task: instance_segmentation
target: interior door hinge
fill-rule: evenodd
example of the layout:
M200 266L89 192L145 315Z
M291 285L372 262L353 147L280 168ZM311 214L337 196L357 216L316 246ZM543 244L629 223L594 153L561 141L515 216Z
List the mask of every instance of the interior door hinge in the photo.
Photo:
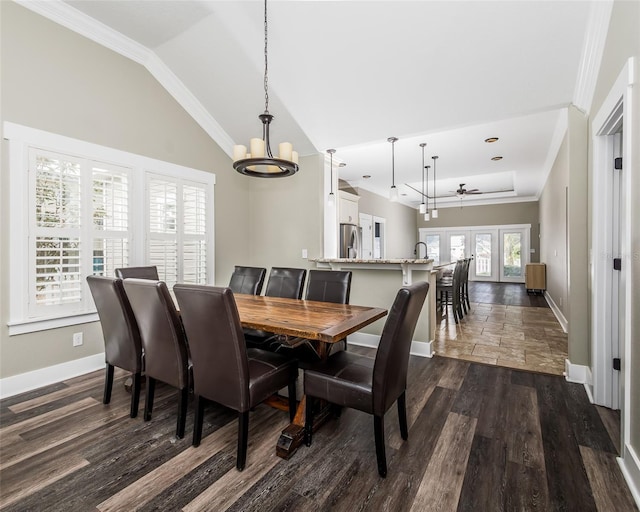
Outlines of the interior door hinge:
M613 269L619 271L621 271L621 258L614 258L613 261Z
M616 370L620 371L621 367L621 359L619 358L613 358L613 369Z
M622 157L616 157L614 160L614 169L618 170L622 170Z

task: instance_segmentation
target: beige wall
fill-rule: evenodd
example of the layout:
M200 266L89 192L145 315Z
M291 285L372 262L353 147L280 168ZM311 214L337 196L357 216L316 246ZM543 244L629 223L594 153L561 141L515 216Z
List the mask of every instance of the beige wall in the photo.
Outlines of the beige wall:
M302 258L302 250L307 249L309 259L322 257L323 228L323 213L322 194L324 165L323 154L301 158L299 173L285 179L263 180L246 178L251 180L250 195L242 202L249 211L251 220L248 232L250 243L250 251L240 259L252 265L266 267L268 272L271 267L315 268L315 265Z
M590 111L592 118L598 113L619 74L630 57L635 57L635 66L640 65L640 2L615 0L603 57L593 100ZM631 319L631 331L628 338L631 342L631 360L622 362L625 370L630 373L631 387L624 392L630 394L631 408L623 412L623 417L629 419L629 428L627 433L630 439L630 446L636 454L640 454L640 391L640 313L640 239L640 203L636 200L629 205L628 217L630 221L631 241L629 252L625 255L624 262L628 262L630 282L632 289L630 311L635 312ZM625 162L625 168L631 172L632 191L640 190L640 144L636 138L631 162ZM632 107L636 123L634 129L636 134L640 133L640 104L638 91L634 90L635 103ZM629 453L623 453L625 459L630 460ZM636 474L636 486L640 486L640 481Z
M359 212L385 218L386 254L386 258L414 258L413 250L418 238L415 209L399 203L390 202L388 198L370 192L359 188L358 193L360 197L359 204Z
M588 117L572 105L568 109L569 171L569 179L567 209L568 216L567 233L568 239L567 243L568 299L567 319L569 327L568 338L569 359L573 364L590 365L590 346L589 342L590 320L588 284L589 280L588 209Z
M567 270L567 193L569 183L569 144L566 136L559 151L540 198L539 204L540 222L540 259L547 264L547 293L555 304L561 311L564 317L567 318L568 279Z
M216 275L226 275L234 263L250 254L251 244L247 235L250 215L246 202L249 181L233 171L230 160L210 138L143 67L12 2L2 1L0 5L1 21L1 119L138 154L216 173L215 203L216 221ZM6 209L9 180L4 150L0 188L2 197L0 214L2 225L0 232L0 378L103 352L101 331L97 323L9 337L7 329L8 313L8 228L12 214ZM84 346L72 348L71 333L84 332Z
M498 204L492 205L453 207L443 208L439 206L439 217L425 222L423 215L416 212L417 228L431 228L465 226L482 226L512 224L531 224L530 243L535 252L531 256L530 262L539 262L540 247L539 240L539 211L538 201Z

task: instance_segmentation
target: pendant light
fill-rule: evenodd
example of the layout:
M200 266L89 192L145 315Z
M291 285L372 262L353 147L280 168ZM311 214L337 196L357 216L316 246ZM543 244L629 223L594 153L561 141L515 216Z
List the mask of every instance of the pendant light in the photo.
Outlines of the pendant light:
M395 185L395 162L394 145L398 138L396 137L390 137L386 140L391 143L392 149L392 183L390 191L390 198L389 198L391 202L398 202L398 191Z
M436 156L432 156L433 162L434 171L433 172L434 176L433 178L434 202L434 206L431 212L431 215L433 219L439 218L438 217L438 212L436 204L436 196L437 198L436 189L436 160L440 157Z
M337 151L334 149L329 149L325 151L330 154L330 187L331 187L329 196L328 197L328 204L331 208L335 205L335 196L333 190L333 154Z
M258 138L251 138L249 154L245 145L235 145L233 149L233 168L241 174L254 177L271 178L292 176L299 170L298 163L298 154L294 151L291 143L285 142L279 144L279 153L278 158L274 158L270 145L269 127L273 117L269 112L268 77L268 59L267 0L264 1L264 75L265 109L264 113L258 116L263 125L262 139Z
M426 210L424 216L424 220L429 222L430 218L430 217L428 205L428 185L429 171L430 167L428 164L425 168L426 174L426 182L427 184L425 188L426 188Z
M424 162L425 156L425 149L426 143L422 143L419 145L422 149L422 201L419 208L419 212L424 215L427 211L427 206L425 203L425 160Z

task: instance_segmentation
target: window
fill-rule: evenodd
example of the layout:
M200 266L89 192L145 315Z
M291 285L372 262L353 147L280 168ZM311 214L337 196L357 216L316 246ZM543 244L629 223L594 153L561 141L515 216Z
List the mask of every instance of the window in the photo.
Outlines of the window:
M11 176L10 280L11 296L9 330L10 335L91 321L98 318L85 280L87 275L94 274L113 276L119 266L157 264L161 278L171 287L177 282L205 283L213 281L213 195L214 175L5 122L5 135L9 140L9 164ZM132 201L137 197L145 197L144 201Z

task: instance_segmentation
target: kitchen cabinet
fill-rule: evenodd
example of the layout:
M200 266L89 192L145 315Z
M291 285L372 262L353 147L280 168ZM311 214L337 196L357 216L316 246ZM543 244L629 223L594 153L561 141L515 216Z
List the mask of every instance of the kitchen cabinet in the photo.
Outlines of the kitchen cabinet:
M343 191L339 191L339 223L359 224L358 206L359 196Z

